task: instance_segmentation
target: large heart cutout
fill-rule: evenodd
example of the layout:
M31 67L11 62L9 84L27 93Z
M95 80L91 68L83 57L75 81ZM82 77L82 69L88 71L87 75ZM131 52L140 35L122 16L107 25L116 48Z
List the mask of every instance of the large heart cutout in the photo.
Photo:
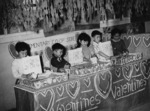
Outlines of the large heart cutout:
M141 41L141 37L139 36L140 37L134 36L133 38L133 42L136 48L137 47L140 45Z
M78 81L72 81L66 84L67 86L66 85L66 90L69 96L74 99L76 98L79 92L80 88L80 82Z
M15 59L19 57L19 56L16 51L15 48L15 44L14 43L10 43L8 46L8 49L11 56Z
M54 103L55 95L53 90L49 89L44 92L39 92L37 98L38 96L39 105L40 103L40 108L41 108L46 111L51 111Z
M142 61L140 67L141 65L141 71L144 77L147 79L150 77L150 59L146 60L144 60Z
M62 85L58 85L60 86L56 87L56 90L59 96L60 96L61 98L64 93L64 86Z
M96 90L99 95L105 99L109 96L111 90L112 84L112 76L110 71L106 71L108 72L102 72L104 73L100 72L94 77L94 85Z
M146 47L149 47L150 45L150 37L143 37L143 42Z
M46 47L45 49L45 53L48 60L51 60L52 56L52 52L53 52L50 47Z
M132 42L132 37L130 36L125 36L123 37L126 47L129 48Z
M90 78L91 77L88 77L84 79L84 84L87 86L85 87L89 87L91 83Z
M126 65L123 67L122 68L123 75L126 80L130 81L131 77L132 79L133 69L133 65L131 63L130 65Z

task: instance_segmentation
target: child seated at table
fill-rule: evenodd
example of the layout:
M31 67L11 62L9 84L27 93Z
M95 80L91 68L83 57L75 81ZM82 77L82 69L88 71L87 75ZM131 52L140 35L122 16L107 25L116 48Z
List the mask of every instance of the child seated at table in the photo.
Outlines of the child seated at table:
M63 45L59 43L56 43L52 46L53 54L51 61L52 70L56 72L65 72L65 69L69 69L70 67L70 63L65 60L64 57L66 54L66 49Z
M121 31L119 29L115 28L111 31L111 42L113 50L114 57L115 56L120 56L128 54L129 52L124 42L121 38Z
M80 47L82 48L83 58L85 61L90 61L91 57L94 56L94 50L92 46L91 45L91 39L89 35L83 32L78 36L77 41L77 48L81 48Z
M93 45L95 53L99 61L100 60L104 60L102 59L109 60L110 58L110 57L104 53L102 51L100 47L101 47L102 39L102 33L97 30L94 30L91 34L91 35L93 39Z
M16 84L19 84L19 80L23 78L23 77L27 77L27 78L31 76L31 74L23 74L23 69L21 65L21 61L22 63L21 59L23 58L31 55L30 51L30 47L29 44L28 44L24 42L17 42L15 46L15 49L18 54L19 57L15 59L14 60L12 63L12 72L13 76L17 79L16 82Z

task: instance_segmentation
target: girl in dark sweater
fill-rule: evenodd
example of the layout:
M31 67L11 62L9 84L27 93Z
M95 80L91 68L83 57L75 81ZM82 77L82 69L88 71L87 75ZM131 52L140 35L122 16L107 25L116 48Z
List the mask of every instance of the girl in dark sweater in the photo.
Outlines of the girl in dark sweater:
M122 55L130 53L129 52L124 42L121 38L121 31L120 30L115 28L115 30L114 28L111 32L111 43L113 48L113 52L114 56L119 56Z

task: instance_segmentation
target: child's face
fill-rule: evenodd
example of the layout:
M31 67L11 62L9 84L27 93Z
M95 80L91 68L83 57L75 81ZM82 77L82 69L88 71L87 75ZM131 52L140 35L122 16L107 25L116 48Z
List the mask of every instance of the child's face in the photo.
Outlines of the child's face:
M61 57L63 53L63 50L62 49L58 49L54 51L54 55L57 57Z
M88 41L81 40L81 42L80 40L81 46L87 46L88 45Z
M114 40L120 40L120 36L119 33L116 33L113 37Z
M23 50L25 51L21 51L18 53L20 58L23 58L27 56L27 50Z
M101 39L100 35L95 35L93 39L94 42L99 43Z

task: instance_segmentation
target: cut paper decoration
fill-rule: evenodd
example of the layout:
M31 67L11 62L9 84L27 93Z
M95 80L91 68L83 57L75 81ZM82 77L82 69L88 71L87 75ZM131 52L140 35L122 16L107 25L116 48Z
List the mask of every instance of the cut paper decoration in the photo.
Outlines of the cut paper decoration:
M79 64L83 62L83 59L82 48L76 48L78 49L70 50L68 52L68 59L70 64L72 65Z
M40 58L37 54L37 56L26 57L21 59L22 62L21 63L23 69L23 73L25 74L34 73L39 74L37 73L42 73L42 70Z
M14 43L10 43L8 47L9 52L12 57L16 59L17 58L19 58L19 56L16 52L15 48L15 44Z

